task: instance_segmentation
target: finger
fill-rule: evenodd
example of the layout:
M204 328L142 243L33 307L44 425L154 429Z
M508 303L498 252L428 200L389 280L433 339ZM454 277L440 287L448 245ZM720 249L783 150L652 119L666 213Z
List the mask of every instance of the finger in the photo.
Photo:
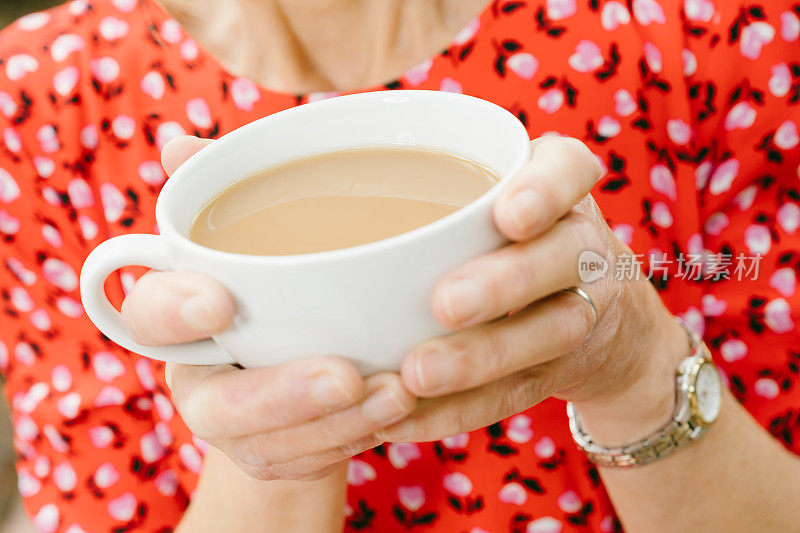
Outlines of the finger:
M303 457L319 454L327 450L341 448L349 454L348 445L373 434L380 429L396 422L412 412L417 401L403 386L398 374L388 372L368 377L366 381L366 398L357 405L304 424L288 428L284 428L234 440L225 446L229 453L244 463L257 466L281 464Z
M586 301L572 293L560 292L507 318L443 337L426 341L417 346L407 355L402 364L401 373L405 385L414 394L421 397L439 396L470 389L553 359L570 352L579 347L594 327L594 315Z
M320 357L292 361L270 367L240 370L232 366L205 367L182 365L172 366L171 375L173 401L193 433L206 440L229 439L301 424L355 403L363 396L364 382L352 363L338 357Z
M324 478L330 471L331 467L358 454L376 447L383 443L373 435L368 435L358 440L339 447L332 448L317 454L301 457L285 463L270 463L264 462L257 464L245 463L230 455L229 456L240 469L252 477L265 481L278 479L285 480L300 480L311 481Z
M601 167L597 159L584 143L574 138L554 136L546 136L533 141L531 159L511 181L495 203L493 212L496 226L509 239L515 241L527 240L543 232L571 210L575 204L588 193L600 177Z
M171 176L179 166L204 147L214 141L210 139L202 139L197 137L186 135L175 138L166 143L163 148L161 156L162 166L168 175Z
M397 423L376 432L376 438L386 442L421 442L437 440L482 428L526 410L552 395L559 387L557 382L558 376L568 371L566 366L573 363L561 357L534 369L525 370L477 388L437 398L419 399L416 410L408 417Z
M139 343L145 345L156 345L175 344L205 338L223 331L231 324L235 311L233 302L224 287L214 280L201 274L192 272L158 272L152 271L139 279L124 301L121 310L124 321L132 337Z
M517 243L469 261L448 274L435 287L431 297L431 305L434 316L444 326L452 329L466 327L499 317L527 305L531 302L580 282L577 265L580 254L585 250L605 250L605 243L601 230L588 215L572 212L537 239L524 243Z

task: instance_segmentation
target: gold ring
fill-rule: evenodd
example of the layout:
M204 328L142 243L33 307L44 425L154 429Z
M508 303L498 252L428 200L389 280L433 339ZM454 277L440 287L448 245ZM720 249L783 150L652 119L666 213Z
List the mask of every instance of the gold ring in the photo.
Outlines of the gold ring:
M585 337L583 341L584 342L591 336L595 329L598 321L598 314L596 306L594 302L590 296L582 289L576 286L562 290L565 292L569 292L573 293L577 295L587 302L591 310L593 319L593 323L591 329Z

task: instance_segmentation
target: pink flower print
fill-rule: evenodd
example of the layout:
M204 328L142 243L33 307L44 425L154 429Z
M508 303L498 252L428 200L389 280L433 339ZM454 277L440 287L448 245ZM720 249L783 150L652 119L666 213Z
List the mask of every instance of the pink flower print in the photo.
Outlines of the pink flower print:
M767 326L774 332L780 334L787 333L793 331L795 327L791 314L791 309L787 301L782 298L778 298L771 301L766 305L764 318Z
M765 254L770 250L772 242L770 231L764 224L751 224L745 229L744 236L745 242L751 254Z
M551 88L544 92L540 97L537 102L538 107L548 114L552 114L562 107L565 99L564 94L561 89L555 88Z
M760 57L762 48L768 44L774 39L775 34L775 30L769 23L758 21L747 25L742 30L740 40L740 51L743 57L754 60Z
M91 365L95 375L102 382L108 383L125 374L125 367L115 355L110 352L105 351L101 351L94 354L91 361Z
M674 176L668 167L662 164L657 164L652 167L650 171L650 183L653 190L662 194L673 201L677 201L677 190Z
M706 220L704 227L707 234L714 236L719 236L730 224L729 218L723 212L716 212L709 216Z
M212 127L213 123L209 106L207 102L202 98L196 98L187 102L186 107L187 116L192 124L201 129L207 129Z
M746 129L753 125L756 118L756 111L748 101L741 101L733 106L726 116L725 121L725 129L728 131L732 131L736 129Z
M697 67L697 61L696 57L692 51L688 49L683 49L682 54L683 72L684 76L691 76L696 73Z
M126 13L133 11L137 4L137 0L112 0L113 5L120 11Z
M14 178L4 169L0 168L0 202L8 204L17 199L20 195L20 189Z
M374 469L370 464L358 459L351 459L348 465L348 473L347 471L348 484L355 486L361 486L372 480L376 479L376 473Z
M778 223L787 233L792 234L800 227L800 207L794 203L785 203L777 210L777 219Z
M51 15L47 12L35 12L24 16L17 20L17 24L19 28L25 31L35 31L40 29L47 25L47 24L51 19Z
M156 131L156 143L160 151L166 144L166 143L175 138L186 134L185 130L178 122L172 121L168 121L159 125Z
M55 504L50 503L43 506L38 511L33 517L33 524L38 533L55 533L59 527L60 519L60 515L58 508Z
M128 115L118 115L112 122L112 131L117 138L121 140L127 140L133 137L136 130L136 123L134 118Z
M724 300L716 298L713 294L706 294L701 298L703 314L710 317L722 316L727 309L727 302Z
M768 82L768 87L770 91L774 96L781 97L785 96L791 88L792 82L792 77L791 72L786 63L778 63L771 68L771 76Z
M573 16L577 11L577 5L576 0L547 0L546 5L547 15L550 20L562 20Z
M77 67L73 66L69 66L57 72L53 78L53 85L56 92L62 96L67 96L71 94L76 86L79 78L79 72Z
M388 445L387 455L391 464L398 469L403 469L412 461L421 458L422 454L418 444L414 443L393 443Z
M245 111L252 111L255 104L261 99L258 88L252 80L242 77L234 79L231 83L231 96L236 107Z
M101 83L110 83L116 80L120 73L120 68L118 63L114 58L108 57L103 57L90 60L90 69L95 79Z
M660 73L662 69L663 63L662 55L660 50L657 46L650 42L645 42L643 45L645 59L647 64L652 71L656 73Z
M477 17L471 20L456 36L452 42L456 45L462 45L466 43L472 39L480 28L480 19Z
M47 258L42 265L42 272L45 279L58 288L66 292L74 291L77 288L78 280L74 270L70 265L59 259L53 258Z
M731 158L720 164L713 172L710 177L709 189L712 195L717 195L729 191L733 182L739 174L740 164L737 159Z
M126 205L125 198L115 185L108 183L103 183L100 188L101 201L103 206L105 217L107 222L112 223L117 221L121 217Z
M631 93L624 89L619 89L614 93L615 109L616 113L621 116L628 116L637 110L637 105Z
M85 46L85 42L82 37L74 34L63 34L56 38L51 45L50 50L52 59L57 62L61 62L67 59L72 54L84 50Z
M688 144L691 139L692 133L691 126L681 119L669 119L666 126L668 135L675 144L681 146Z
M774 380L770 378L759 378L754 384L754 391L756 395L769 400L776 398L779 394L780 390L778 383Z
M654 203L651 212L651 218L654 224L665 229L671 227L674 221L673 216L667 204L659 201Z
M406 71L403 77L408 84L415 87L426 81L429 76L429 72L433 63L431 59L428 59Z
M412 512L418 511L425 504L425 494L424 489L420 486L400 486L397 490L398 499L405 508Z
M137 505L137 501L133 493L127 492L122 495L109 501L107 505L107 509L110 516L116 520L123 522L126 522L132 519L135 513Z
M150 186L157 187L161 186L165 181L167 177L159 161L145 161L140 164L138 168L138 173L141 179Z
M15 115L18 109L18 106L13 97L8 93L0 90L0 110L5 116L9 118Z
M789 150L795 148L800 141L800 136L798 136L798 131L797 126L792 120L785 120L778 128L774 136L775 145L782 150Z
M202 466L202 457L195 447L190 444L186 443L179 448L179 456L184 466L194 473L200 473Z
M596 70L604 64L605 62L601 49L595 42L588 40L581 40L577 45L574 53L569 57L568 62L571 67L578 72L587 73Z
M93 477L95 485L103 490L114 485L120 478L120 475L113 463L107 462L100 465L95 472Z
M560 521L552 517L547 516L545 517L538 518L528 523L526 529L526 533L560 533L562 530L562 525Z
M445 489L456 496L465 497L471 493L473 489L473 485L470 479L462 473L458 472L453 472L443 476L443 485Z
M631 21L630 13L623 3L614 0L610 0L604 4L601 14L601 26L607 31L612 31L616 29L621 25L627 25Z
M179 24L175 19L170 19L163 22L160 29L161 36L167 43L176 44L182 40L183 34Z
M196 60L199 55L199 48L197 44L194 40L190 39L186 39L180 46L179 51L182 58L186 61L192 61Z
M510 70L514 72L518 76L523 79L529 80L533 78L538 68L538 60L532 54L521 52L513 55L508 58L506 64Z
M9 214L6 210L0 209L0 233L7 235L16 235L21 228L21 224L19 220L15 217Z
M77 483L77 477L74 469L69 462L63 462L53 468L53 480L57 488L63 492L68 492L74 489Z
M527 494L523 486L517 482L511 482L504 485L498 493L498 498L501 502L514 505L523 505L527 500Z
M715 8L713 3L709 0L684 0L684 12L689 20L701 22L710 22L715 14Z
M528 442L533 438L534 434L532 427L532 421L530 417L524 414L519 414L512 417L508 422L508 426L506 432L507 437L514 442L520 444Z
M157 71L149 71L142 79L140 83L140 87L143 92L155 100L159 100L164 97L166 86L163 75Z
M647 25L655 23L662 24L666 23L666 18L663 10L660 4L655 0L633 0L633 12L634 16L639 23L643 25Z
M72 376L70 370L64 365L57 365L51 372L51 381L52 381L54 390L61 392L66 392L72 386Z
M725 361L730 363L738 361L746 357L748 350L746 343L739 339L728 339L721 344L720 349L720 354Z
M781 36L784 41L791 42L797 40L800 35L800 18L794 13L790 11L786 11L780 15L781 27Z
M120 19L113 16L106 16L99 22L99 32L102 37L108 41L112 41L120 39L126 36L129 31L129 24L123 20Z
M83 147L87 149L92 150L96 149L99 143L98 133L96 125L87 125L81 130L80 135L80 140Z
M566 513L577 513L582 507L582 501L576 492L572 490L568 490L560 495L557 500L557 504L562 511Z
M605 115L598 120L597 133L601 136L607 138L613 138L621 132L621 124L615 119L609 115Z
M788 298L794 295L796 290L796 276L792 267L785 267L776 270L770 277L769 285L777 291L783 296Z
M43 178L49 178L55 170L55 164L53 160L48 157L36 155L33 159L34 166L36 170L38 175Z

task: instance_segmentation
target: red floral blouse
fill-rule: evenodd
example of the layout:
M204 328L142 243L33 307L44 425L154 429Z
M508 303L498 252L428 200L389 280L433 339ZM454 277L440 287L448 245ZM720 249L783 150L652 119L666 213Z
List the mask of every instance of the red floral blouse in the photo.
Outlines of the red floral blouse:
M800 270L800 156L798 128L800 121L800 4L791 1L679 0L494 0L443 51L378 89L413 88L463 92L492 101L514 112L534 137L553 131L585 140L607 169L593 192L614 232L640 255L668 306L705 335L732 391L754 417L790 450L800 453L800 299L796 287ZM0 366L13 412L20 491L39 531L168 531L175 527L191 498L207 445L190 434L171 404L160 363L128 353L104 338L85 316L78 295L78 272L90 249L111 236L131 232L154 232L154 202L166 177L159 163L159 149L180 133L214 138L262 116L334 94L284 94L230 74L152 0L74 0L54 10L27 15L0 34ZM621 530L597 472L571 442L562 402L552 399L486 428L431 443L387 444L361 454L350 461L346 531L527 532ZM119 301L136 274L126 271L108 282Z

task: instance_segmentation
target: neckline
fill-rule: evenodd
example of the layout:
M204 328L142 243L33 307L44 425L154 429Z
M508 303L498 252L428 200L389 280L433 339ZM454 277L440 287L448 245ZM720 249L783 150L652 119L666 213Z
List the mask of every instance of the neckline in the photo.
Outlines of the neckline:
M466 43L475 37L478 31L485 27L491 10L491 2L487 0L485 6L438 52L415 65L392 80L366 87L342 91L287 92L271 88L249 77L233 73L200 43L196 41L162 5L159 0L139 0L148 24L148 28L163 48L168 48L179 53L179 46L188 39L194 43L198 51L198 56L231 79L243 79L256 88L263 97L269 95L286 98L290 97L299 101L312 101L335 96L399 88L406 82L406 78L423 69L434 73L447 59L443 52ZM171 39L166 41L161 34L162 25L169 21L174 21L175 27L181 36L179 40ZM410 88L421 88L419 83L412 83Z

